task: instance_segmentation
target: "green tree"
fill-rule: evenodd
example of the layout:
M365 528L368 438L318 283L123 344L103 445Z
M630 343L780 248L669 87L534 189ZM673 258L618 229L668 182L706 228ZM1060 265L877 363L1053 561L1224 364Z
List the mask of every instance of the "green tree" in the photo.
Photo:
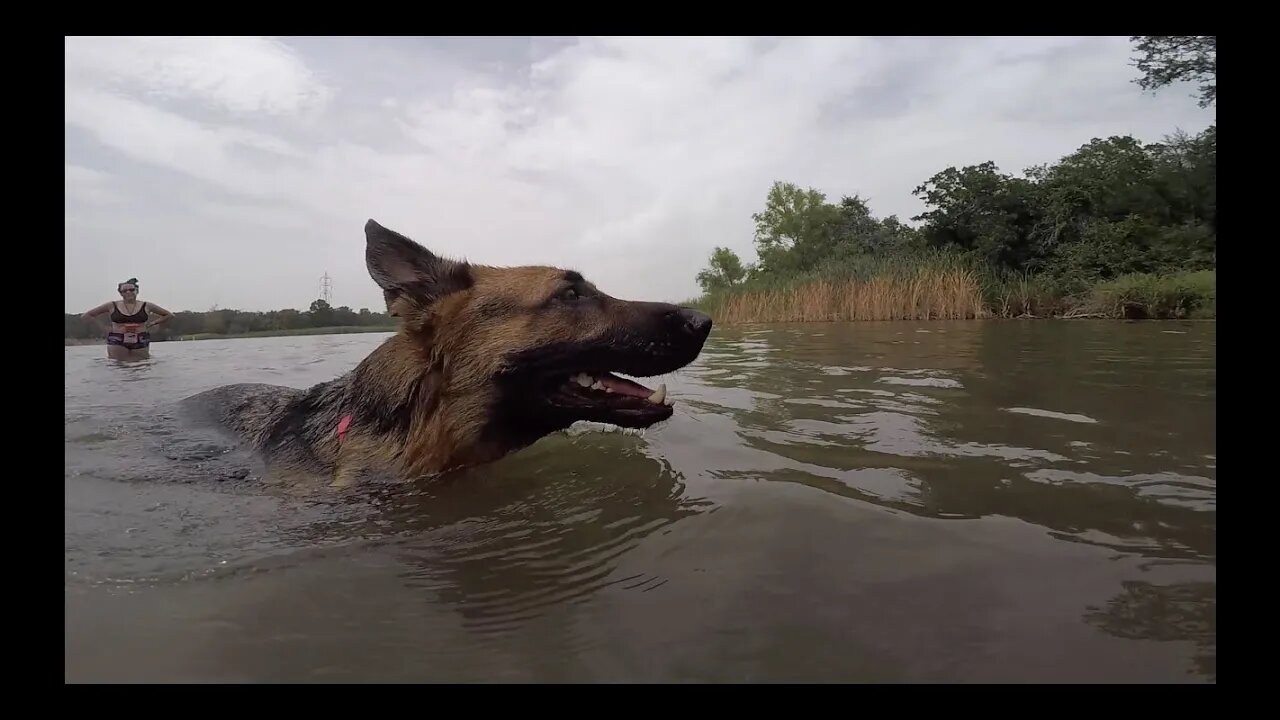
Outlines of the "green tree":
M914 229L904 224L894 215L882 220L875 218L866 200L856 195L843 197L836 209L836 216L833 220L834 241L829 254L829 258L846 258L858 255L879 255L907 251L914 245L916 234Z
M746 278L747 270L740 258L730 249L726 247L715 247L711 254L708 267L698 273L696 278L705 293L730 289L740 284Z
M335 314L333 309L324 299L316 299L310 305L309 309L312 327L327 327L333 324Z
M1045 250L1035 244L1033 231L1039 222L1037 187L1032 181L1001 174L993 162L961 168L950 167L936 174L914 190L914 194L922 197L929 209L912 219L925 223L920 233L924 242L931 247L959 249L1001 269L1016 270L1035 270Z
M1041 185L1045 214L1052 226L1050 230L1057 241L1076 226L1080 218L1088 217L1119 221L1132 214L1154 217L1162 214L1166 204L1153 183L1155 164L1146 147L1135 138L1118 136L1105 139L1095 138L1051 167L1041 166L1028 170L1027 174Z
M1216 36L1130 36L1140 54L1133 63L1143 75L1134 81L1144 89L1154 91L1178 81L1199 82L1199 103L1202 108L1216 103Z
M1170 206L1171 213L1178 221L1205 224L1216 236L1216 126L1211 126L1194 137L1180 130L1165 138L1165 142L1151 145L1149 149L1153 156L1159 187Z
M839 217L837 208L827 203L824 194L814 188L802 189L793 183L775 182L767 193L765 210L752 215L756 225L755 238L760 271L767 273L803 271L811 268L823 257L829 253L834 237L834 221Z

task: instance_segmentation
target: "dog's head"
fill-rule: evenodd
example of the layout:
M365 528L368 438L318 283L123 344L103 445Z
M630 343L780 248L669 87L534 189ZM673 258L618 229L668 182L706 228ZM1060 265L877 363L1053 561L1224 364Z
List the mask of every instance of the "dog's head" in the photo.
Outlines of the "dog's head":
M606 295L575 271L542 266L492 267L440 258L406 237L369 220L366 226L366 261L371 277L383 289L389 313L400 318L402 335L421 349L423 366L442 368L438 389L458 423L464 423L501 445L515 448L581 419L640 429L671 417L673 410L663 384L655 390L617 376L648 377L673 372L697 358L713 324L704 313L664 303L626 301Z

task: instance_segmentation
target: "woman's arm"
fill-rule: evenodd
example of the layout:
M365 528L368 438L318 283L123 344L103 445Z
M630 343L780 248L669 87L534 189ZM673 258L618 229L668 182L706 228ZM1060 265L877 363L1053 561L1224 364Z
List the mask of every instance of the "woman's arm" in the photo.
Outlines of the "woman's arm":
M82 314L81 319L88 321L92 321L97 316L106 313L111 309L112 303L110 302L106 302L89 310Z
M159 317L148 324L148 327L153 327L172 320L174 316L171 312L155 304L148 302L147 305L148 310L152 311Z
M88 323L92 327L97 327L96 317L106 313L112 308L112 302L106 302L87 311L81 315L81 319Z

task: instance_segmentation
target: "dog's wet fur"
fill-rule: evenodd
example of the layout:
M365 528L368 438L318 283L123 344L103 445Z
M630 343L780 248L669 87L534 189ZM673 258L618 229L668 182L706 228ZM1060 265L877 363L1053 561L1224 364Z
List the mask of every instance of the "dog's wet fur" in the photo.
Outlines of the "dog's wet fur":
M696 360L713 325L704 313L670 304L620 300L602 292L575 271L543 266L491 267L438 257L412 240L369 219L365 227L367 269L384 294L389 314L398 318L398 330L345 376L304 389L262 384L233 384L212 389L188 399L247 442L271 467L328 476L341 485L369 470L409 480L494 461L580 420L644 429L672 416L673 407L660 396L646 399L651 390L611 374L616 373L642 378L673 372ZM344 438L338 439L339 422L351 416Z

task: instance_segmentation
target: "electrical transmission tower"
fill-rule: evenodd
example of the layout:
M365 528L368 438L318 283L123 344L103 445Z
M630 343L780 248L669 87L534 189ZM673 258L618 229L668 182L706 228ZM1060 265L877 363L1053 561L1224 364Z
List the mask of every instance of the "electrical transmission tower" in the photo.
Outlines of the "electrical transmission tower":
M326 304L332 306L332 278L328 275L327 270L320 280L320 295Z

